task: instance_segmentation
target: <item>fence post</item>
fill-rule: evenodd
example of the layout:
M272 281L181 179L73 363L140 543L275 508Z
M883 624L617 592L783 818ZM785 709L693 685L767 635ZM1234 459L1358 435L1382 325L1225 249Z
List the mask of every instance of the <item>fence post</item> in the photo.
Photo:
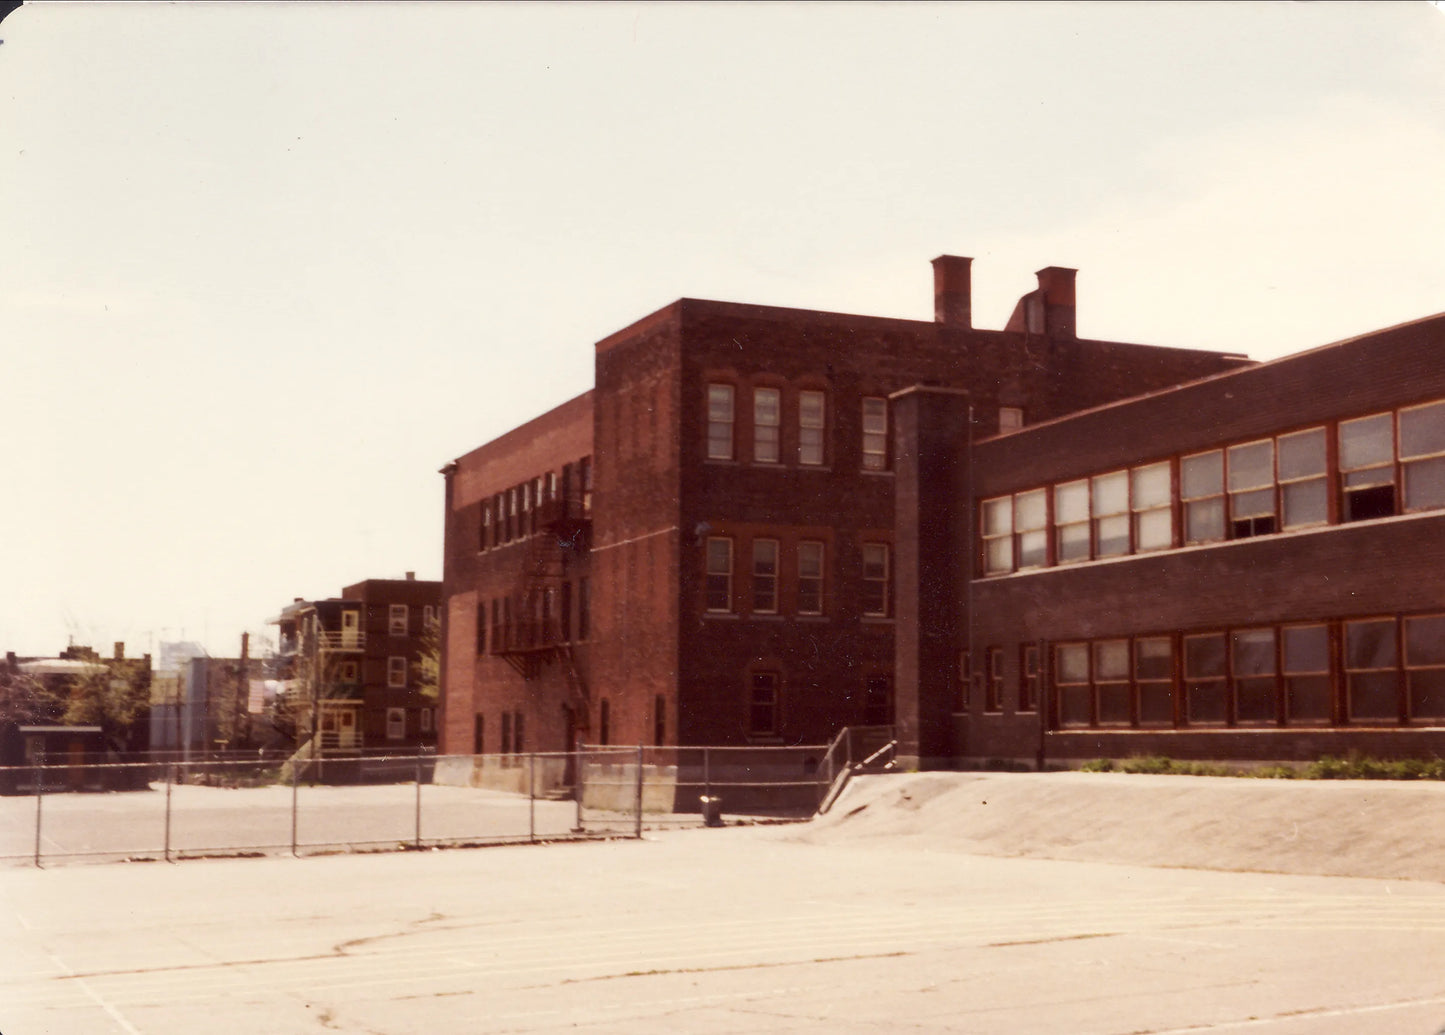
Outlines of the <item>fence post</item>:
M174 768L174 762L166 766L166 789L164 835L164 858L167 863L171 861L170 853L172 812L172 788Z
M291 809L291 850L293 857L297 857L298 803L298 779L299 767L294 755L290 763L292 768L291 779L292 798Z
M712 794L710 782L710 749L707 747L703 747L702 763L703 775L703 798L710 798Z
M572 754L574 766L574 792L576 807L576 815L574 832L580 834L584 832L583 815L585 745L578 745L576 750Z
M34 863L37 868L42 867L41 858L43 795L43 765L44 757L43 750L35 756L33 763L33 778L35 786L36 800L36 818L34 852Z
M415 818L414 847L418 849L421 847L421 821L422 799L422 757L419 747L415 756Z
M635 824L635 837L640 840L642 836L643 790L643 772L644 750L643 746L639 744L636 751Z
M535 821L535 765L536 757L535 752L530 752L528 756L529 825L529 841L535 842L536 838Z

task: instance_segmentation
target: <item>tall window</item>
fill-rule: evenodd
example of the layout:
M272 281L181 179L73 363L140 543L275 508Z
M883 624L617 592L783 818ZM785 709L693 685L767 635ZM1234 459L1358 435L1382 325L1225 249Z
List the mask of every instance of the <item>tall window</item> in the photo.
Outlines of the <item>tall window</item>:
M1349 718L1353 721L1378 721L1395 722L1399 718L1396 619L1385 618L1344 622L1346 685Z
M1097 720L1100 725L1129 725L1132 721L1132 694L1130 684L1131 665L1128 640L1106 640L1093 643L1093 675Z
M822 542L804 541L799 543L797 548L798 564L798 587L797 608L798 614L813 615L821 614L823 610L824 547Z
M1229 509L1231 538L1241 538L1271 534L1277 531L1274 456L1274 441L1269 439L1229 447L1227 452Z
M604 697L599 703L599 724L598 729L599 743L604 746L610 744L610 700Z
M1007 573L1013 570L1013 552L1012 529L1013 502L1011 496L984 501L982 528L984 569L987 574Z
M825 455L824 442L826 418L826 404L825 393L818 391L800 391L799 396L799 448L798 459L800 464L817 466L824 463Z
M390 604L388 618L388 630L390 636L406 636L408 632L409 618L409 607L404 604Z
M1283 678L1287 722L1318 724L1332 720L1332 687L1330 673L1330 642L1327 625L1288 626L1281 630Z
M1343 494L1341 510L1341 521L1355 521L1390 516L1395 513L1394 422L1390 413L1384 413L1341 423L1339 427L1339 462Z
M512 753L512 728L511 723L512 717L512 713L504 711L501 715L501 745L500 750L503 755L507 755Z
M1406 618L1404 622L1405 644L1405 660L1409 714L1412 720L1439 720L1445 716L1445 613Z
M1090 686L1090 656L1089 645L1085 643L1056 644L1055 651L1054 676L1059 722L1063 727L1091 725L1093 720Z
M475 645L476 653L480 655L486 653L487 633L487 601L479 601L476 613Z
M732 539L724 537L710 537L706 544L706 561L705 584L706 609L711 612L730 612L732 608Z
M771 388L759 388L754 390L753 456L755 461L761 463L777 463L780 457L780 390Z
M734 458L734 387L726 384L710 384L708 388L707 427L707 459L730 460Z
M865 616L885 617L889 614L890 592L889 547L884 544L863 544L863 557L862 611Z
M1048 534L1047 527L1047 496L1044 489L1018 494L1014 499L1015 562L1019 569L1041 567L1047 563Z
M484 753L485 744L484 742L485 722L483 714L477 712L474 716L473 743L473 753L479 755Z
M1280 436L1277 440L1277 467L1283 528L1287 529L1323 523L1328 520L1328 491L1325 428L1318 427Z
M1225 528L1223 466L1223 452L1215 450L1182 458L1180 466L1180 493L1183 503L1185 543L1191 544L1212 542L1225 539Z
M865 679L864 694L864 724L871 726L892 725L894 720L894 710L891 677L885 673L872 673Z
M1094 554L1097 558L1128 554L1130 546L1130 511L1128 474L1124 470L1094 477L1091 483Z
M1225 636L1221 633L1184 637L1185 715L1190 723L1213 725L1225 724L1228 717L1228 695Z
M1173 545L1173 516L1171 502L1172 493L1170 463L1163 462L1131 469L1130 476L1134 542L1135 550L1139 552L1166 549Z
M775 613L778 608L777 574L778 570L778 541L769 539L755 539L753 543L752 584L752 612L757 613Z
M996 712L1002 710L1003 680L1002 648L996 647L987 647L985 653L986 664L984 706L985 711Z
M862 466L864 470L877 471L885 470L887 466L888 406L886 398L876 397L869 397L862 400Z
M392 688L404 688L407 683L407 660L405 656L389 656L387 666L387 687Z
M487 550L492 544L491 536L492 526L492 502L490 498L482 502L479 538L479 550Z
M1173 643L1169 637L1138 638L1134 645L1134 674L1138 698L1139 720L1141 725L1168 726L1174 723L1173 692Z
M1090 511L1089 483L1086 479L1054 486L1056 551L1057 559L1059 564L1089 559L1091 554Z
M1275 631L1271 628L1235 630L1231 636L1230 662L1234 685L1236 720L1241 725L1274 724L1278 718L1277 673Z
M406 709L401 707L387 707L386 714L385 736L389 740L399 740L405 738L406 728Z
M654 699L654 745L661 747L666 743L666 699L661 695L656 695Z
M776 735L778 728L778 696L780 676L774 672L756 672L751 675L748 720L748 731L751 735L760 736Z
M1399 453L1402 464L1404 510L1408 512L1445 507L1445 400L1422 406L1401 410L1399 414Z
M1039 667L1040 654L1037 644L1024 644L1020 651L1020 672L1017 710L1021 712L1030 712L1035 710L1037 706L1040 674Z

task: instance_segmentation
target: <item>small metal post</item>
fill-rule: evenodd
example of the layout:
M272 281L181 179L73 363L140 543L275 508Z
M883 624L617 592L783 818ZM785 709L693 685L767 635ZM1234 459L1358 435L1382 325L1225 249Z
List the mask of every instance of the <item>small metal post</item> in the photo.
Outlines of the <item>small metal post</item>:
M418 849L421 847L421 820L422 798L422 762L420 749L415 755L415 822L414 847Z
M298 804L298 778L299 768L294 755L291 761L292 772L291 777L292 800L291 815L291 853L297 857Z
M43 750L35 756L33 777L35 786L36 800L36 820L34 850L34 863L37 868L41 867L42 814L43 804L43 767L44 757Z
M171 839L172 805L172 789L174 765L173 763L166 767L166 789L164 835L164 858L167 863L171 861L170 851Z
M710 749L704 746L703 751L703 775L704 797L711 797L710 774Z
M529 841L535 842L536 838L535 809L535 765L536 757L535 752L531 752L528 757L529 825Z
M640 840L642 836L643 792L643 771L644 749L639 743L636 750L635 822L635 837Z

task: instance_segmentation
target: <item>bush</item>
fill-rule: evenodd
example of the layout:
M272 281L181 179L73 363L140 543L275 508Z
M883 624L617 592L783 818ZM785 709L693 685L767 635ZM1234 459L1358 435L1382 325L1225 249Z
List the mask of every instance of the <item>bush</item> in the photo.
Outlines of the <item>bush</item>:
M1079 768L1087 772L1117 772L1138 774L1250 777L1267 779L1356 780L1445 780L1445 758L1385 760L1359 756L1342 759L1326 756L1302 766L1279 764L1251 767L1240 764L1180 761L1163 756L1138 756L1119 760L1102 758L1085 761Z

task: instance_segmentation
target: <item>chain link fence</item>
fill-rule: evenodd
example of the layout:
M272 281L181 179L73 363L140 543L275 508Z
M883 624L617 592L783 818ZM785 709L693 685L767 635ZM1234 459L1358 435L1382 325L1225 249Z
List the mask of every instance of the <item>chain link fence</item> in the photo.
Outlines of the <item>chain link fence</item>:
M382 850L640 836L646 828L805 819L814 813L837 779L840 740L831 746L662 748L589 746L575 752L464 756L421 755L86 764L59 763L0 768L0 861L39 865L62 860L176 860L197 857Z

